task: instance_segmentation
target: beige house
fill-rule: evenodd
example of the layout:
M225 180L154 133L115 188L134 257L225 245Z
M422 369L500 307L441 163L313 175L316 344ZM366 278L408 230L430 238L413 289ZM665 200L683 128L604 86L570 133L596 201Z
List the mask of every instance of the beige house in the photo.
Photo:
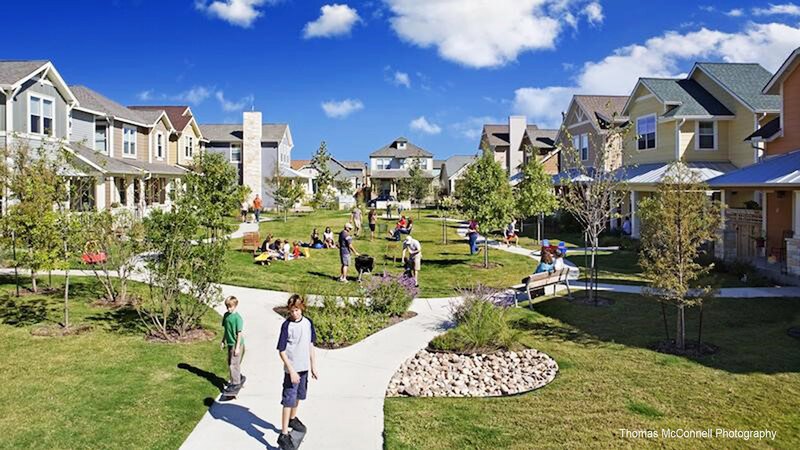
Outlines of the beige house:
M204 146L208 141L203 137L202 132L189 106L171 106L130 106L129 108L136 111L164 111L173 125L174 129L169 136L167 163L172 164L176 164L187 167L193 165L193 158Z
M510 116L507 124L484 124L479 146L479 150L487 148L493 152L496 161L506 170L512 183L517 179L522 167L534 155L544 166L546 172L552 175L558 173L558 154L555 144L555 140L558 130L546 129L541 129L532 124L527 124L526 116Z
M636 209L639 201L657 188L669 164L676 161L683 161L705 181L734 170L757 162L763 151L759 146L754 147L745 138L780 113L780 98L776 95L764 94L760 91L772 74L758 64L718 63L697 63L685 79L640 78L621 112L631 120L634 132L623 144L623 169L620 173L628 184L630 192L623 206L623 213L630 218L632 235L638 238L640 226ZM724 199L730 206L761 198L759 191L742 191L732 198Z
M628 119L620 114L628 100L627 96L583 95L574 95L566 112L563 114L564 118L555 140L556 147L560 149L569 145L577 151L580 164L592 170L596 169L597 150L596 146L606 142L604 135L612 124L623 125ZM607 166L601 169L607 171L614 170L621 165L622 142L607 142L610 147L606 155L616 156L605 162ZM562 150L559 150L559 174L575 167L569 167L568 159Z

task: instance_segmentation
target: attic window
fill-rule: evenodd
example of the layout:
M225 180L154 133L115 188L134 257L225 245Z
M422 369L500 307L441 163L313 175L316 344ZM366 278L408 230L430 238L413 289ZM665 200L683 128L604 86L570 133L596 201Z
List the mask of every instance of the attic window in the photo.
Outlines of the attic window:
M397 143L397 148L401 150L407 149L406 148L406 142L402 142L402 141Z

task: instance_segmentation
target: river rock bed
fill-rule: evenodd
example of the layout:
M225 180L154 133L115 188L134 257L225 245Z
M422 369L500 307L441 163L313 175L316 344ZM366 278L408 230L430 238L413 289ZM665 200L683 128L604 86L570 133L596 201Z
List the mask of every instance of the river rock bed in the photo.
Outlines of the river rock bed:
M550 356L535 349L529 349L518 352L502 351L490 354L465 355L450 353L437 353L422 350L404 363L391 379L386 394L389 397L409 396L414 397L484 397L512 395L531 391L550 383L555 377L558 371L558 365Z

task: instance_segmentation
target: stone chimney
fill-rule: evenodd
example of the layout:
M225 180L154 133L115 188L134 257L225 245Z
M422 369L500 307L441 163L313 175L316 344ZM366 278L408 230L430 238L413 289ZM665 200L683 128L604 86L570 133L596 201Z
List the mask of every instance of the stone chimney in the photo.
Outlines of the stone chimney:
M251 191L250 198L251 200L258 194L264 197L264 193L262 187L263 182L262 165L262 152L261 148L262 134L262 116L261 112L243 112L243 141L242 154L243 174L243 184L249 187Z
M509 141L510 145L508 159L507 157L509 176L512 176L519 172L519 166L523 163L524 151L521 147L527 126L527 121L526 116L509 116Z

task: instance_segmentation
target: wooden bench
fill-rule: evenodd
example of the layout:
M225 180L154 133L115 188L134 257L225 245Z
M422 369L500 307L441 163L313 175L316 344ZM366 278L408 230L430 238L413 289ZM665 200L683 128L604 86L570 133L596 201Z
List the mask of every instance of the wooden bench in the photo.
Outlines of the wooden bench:
M254 254L258 251L261 243L260 240L260 236L259 232L247 232L243 234L242 246L241 251L248 251Z
M547 273L548 272L539 273L530 275L524 285L524 288L530 302L533 298L532 291L550 286L555 286L562 284L566 286L569 298L572 297L568 279L569 273L569 267L564 267L559 271ZM516 296L515 298L515 306L517 306Z

